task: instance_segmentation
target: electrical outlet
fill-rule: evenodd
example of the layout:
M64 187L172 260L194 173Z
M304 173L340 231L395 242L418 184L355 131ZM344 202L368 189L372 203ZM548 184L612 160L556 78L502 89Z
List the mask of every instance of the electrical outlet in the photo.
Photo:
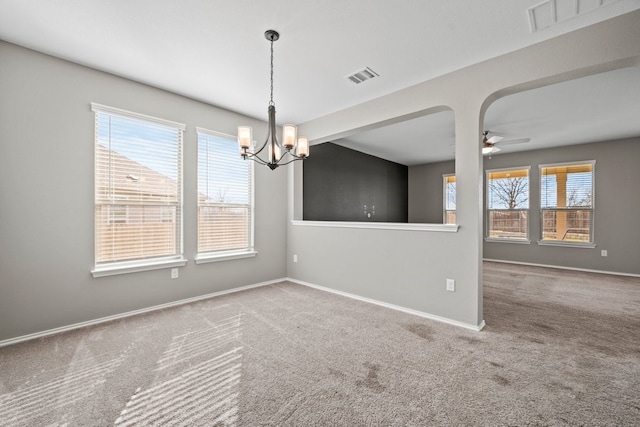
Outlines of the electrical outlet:
M172 268L171 271L171 279L177 279L179 276L179 269L177 268Z
M601 250L601 256L605 257L609 255L608 254L607 250Z
M446 290L452 292L456 291L455 290L455 280L453 279L446 279Z
M298 258L297 254L294 254L293 257L293 262L296 263L298 262Z

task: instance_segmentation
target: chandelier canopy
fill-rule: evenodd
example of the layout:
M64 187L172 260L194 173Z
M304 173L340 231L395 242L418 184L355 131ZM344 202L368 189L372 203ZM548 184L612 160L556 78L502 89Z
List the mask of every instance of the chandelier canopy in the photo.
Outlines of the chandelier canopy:
M265 142L257 149L254 144L252 128L248 126L239 126L237 137L241 155L245 160L250 159L260 164L268 166L272 170L281 165L285 165L294 161L304 159L309 156L309 144L307 138L297 138L297 127L288 123L283 126L282 137L281 141L277 139L275 113L275 104L273 100L273 43L278 40L280 36L278 32L274 30L267 30L264 35L271 45L270 66L270 101L268 107L268 130ZM263 156L267 155L266 160L260 156L261 152Z

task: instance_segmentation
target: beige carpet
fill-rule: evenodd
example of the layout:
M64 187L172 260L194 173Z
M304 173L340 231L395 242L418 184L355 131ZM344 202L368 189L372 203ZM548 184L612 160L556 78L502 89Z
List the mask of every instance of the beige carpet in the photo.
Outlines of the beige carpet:
M0 426L465 426L637 426L640 422L640 279L490 263L485 263L484 280L486 329L478 333L290 283L282 283L11 346L0 348Z

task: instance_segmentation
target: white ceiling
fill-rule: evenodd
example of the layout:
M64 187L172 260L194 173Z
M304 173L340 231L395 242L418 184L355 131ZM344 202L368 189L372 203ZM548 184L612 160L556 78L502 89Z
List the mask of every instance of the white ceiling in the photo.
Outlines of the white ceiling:
M603 6L593 10L600 0L555 0L562 3L578 1L583 14L532 33L527 10L542 0L454 0L442 1L404 0L397 2L386 0L273 0L268 2L251 0L0 0L0 39L207 102L214 105L264 120L269 99L269 44L262 35L266 29L277 29L282 37L275 44L275 99L279 123L302 123L485 60L640 8L640 0L603 0ZM640 135L640 119L640 74L635 67L515 95L497 101L487 112L486 128L511 137L531 137L531 143L503 147L503 151L585 141L585 135L594 140ZM351 137L349 142L366 152L406 164L453 158L453 114L442 113L367 133L367 145L360 147L363 135ZM356 86L345 77L366 66L371 67L380 77ZM418 150L414 144L423 144L430 140L430 150ZM376 142L383 141L382 151L375 148ZM402 150L385 149L390 145Z
M496 101L488 109L485 116L485 130L504 137L503 144L497 142L500 154L640 136L640 67L630 67L565 82L511 95ZM334 142L347 147L406 165L413 165L454 159L454 116L452 112L445 111L354 135ZM506 141L530 137L530 142L510 145Z

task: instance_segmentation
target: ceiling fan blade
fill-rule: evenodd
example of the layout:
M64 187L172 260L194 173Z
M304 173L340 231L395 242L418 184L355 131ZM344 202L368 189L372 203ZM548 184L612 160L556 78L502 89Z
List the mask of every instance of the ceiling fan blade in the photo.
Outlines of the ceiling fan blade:
M522 143L526 143L530 141L532 139L528 138L519 138L521 139L504 140L500 141L499 144L500 145L517 144Z
M487 142L494 144L502 140L503 138L504 137L497 135L495 135L488 138Z

